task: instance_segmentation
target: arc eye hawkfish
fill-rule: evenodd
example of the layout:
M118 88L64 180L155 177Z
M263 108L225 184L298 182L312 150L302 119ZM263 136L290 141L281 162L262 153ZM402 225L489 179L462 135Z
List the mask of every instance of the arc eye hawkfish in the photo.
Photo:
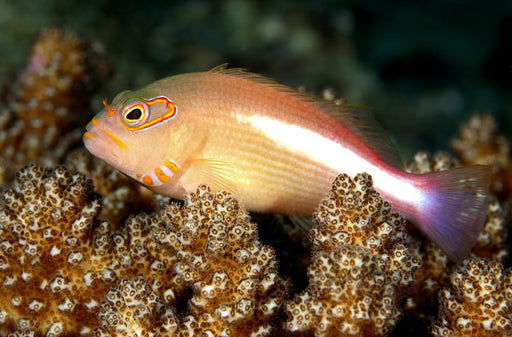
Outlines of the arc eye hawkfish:
M361 172L368 172L373 178L375 189L391 202L394 209L412 221L453 259L458 260L465 256L475 243L486 216L487 188L490 178L490 168L482 166L465 167L436 173L419 175L404 172L398 155L383 131L366 109L349 105L333 106L322 103L269 79L237 69L219 67L209 72L183 74L162 79L139 90L122 92L92 119L84 136L84 142L89 151L156 192L176 198L182 198L201 184L207 184L215 190L223 189L236 193L249 210L287 214L311 214L338 174L345 173L353 176Z

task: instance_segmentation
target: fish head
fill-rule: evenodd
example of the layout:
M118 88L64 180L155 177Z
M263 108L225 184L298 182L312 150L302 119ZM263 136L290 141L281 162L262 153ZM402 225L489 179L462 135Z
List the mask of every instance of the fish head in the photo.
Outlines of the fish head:
M169 97L161 95L152 95L140 90L138 91L125 91L117 95L109 106L104 100L104 108L89 123L83 136L84 145L93 155L103 160L125 174L147 185L152 185L156 177L153 173L161 167L167 172L167 177L179 169L179 164L173 161L172 145L169 141L171 133L169 122L175 121L178 111L177 107ZM144 178L150 174L151 178ZM165 162L170 164L165 166ZM169 180L163 176L164 180Z

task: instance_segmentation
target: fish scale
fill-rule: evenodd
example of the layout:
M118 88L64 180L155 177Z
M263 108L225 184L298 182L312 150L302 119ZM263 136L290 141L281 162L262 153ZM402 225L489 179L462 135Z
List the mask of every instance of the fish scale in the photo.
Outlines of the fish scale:
M226 127L226 118L236 119L235 113L225 112L222 118L217 115L213 118L205 116L208 130L220 130L219 135L205 145L203 157L207 158L212 157L233 163L237 169L239 181L248 181L247 184L238 185L237 190L244 200L245 195L254 196L246 201L250 209L277 213L298 212L302 214L312 213L318 202L328 190L336 174L334 170L328 170L317 163L302 155L291 155L279 148L277 143L266 137L260 132L255 131L249 124L232 123L233 127ZM208 94L202 101L208 101L213 107L217 108L225 104L225 100L230 101L236 106L243 102L238 97L233 95L233 91L228 90L229 95L217 96L210 98ZM199 84L194 87L199 91L208 91L213 84L209 82L205 83L198 78ZM269 200L282 200L269 208ZM259 106L260 111L270 110L270 107ZM251 102L245 102L245 106L252 106ZM218 149L231 149L219 153ZM258 109L250 109L254 113L258 113ZM295 209L289 209L292 201ZM262 186L265 186L266 192L262 193ZM262 195L258 200L254 200L257 195ZM233 149L233 144L237 144L237 147ZM268 165L269 160L274 165ZM313 174L317 171L323 174ZM214 110L222 112L220 108ZM303 179L309 177L314 179ZM331 171L326 175L326 171ZM286 200L282 197L286 195Z
M385 133L365 108L349 105L337 106L317 100L267 78L241 70L219 67L209 72L182 74L157 81L139 90L122 92L89 123L84 138L85 145L89 151L155 192L181 199L202 184L207 184L214 190L226 190L236 194L249 210L290 215L310 214L329 190L332 182L337 174L346 173L353 176L361 172L368 172L372 177L375 189L391 202L393 208L415 224L454 260L459 260L466 256L474 244L485 220L488 188L491 171L489 167L474 166L427 174L411 174L404 171L399 156ZM167 160L175 164L177 169L166 170L164 164Z
M324 168L302 156L296 156L284 155L280 149L275 147L275 142L268 141L255 143L252 137L247 137L246 133L234 131L218 137L219 143L213 142L204 148L204 158L215 156L223 161L236 162L235 167L238 173L237 180L242 183L237 185L237 191L243 197L249 195L254 196L245 202L248 207L255 210L279 213L291 212L290 205L294 206L296 212L303 214L312 213L318 202L325 194L336 175L335 171L326 176ZM220 154L216 149L221 148L230 149L233 142L245 151L226 151ZM316 179L304 179L304 177L310 176L314 169L324 174L313 174ZM269 207L269 200L282 200ZM215 128L215 125L209 125L208 128ZM274 165L267 165L270 160ZM223 141L229 137L229 141ZM262 189L266 190L263 194Z

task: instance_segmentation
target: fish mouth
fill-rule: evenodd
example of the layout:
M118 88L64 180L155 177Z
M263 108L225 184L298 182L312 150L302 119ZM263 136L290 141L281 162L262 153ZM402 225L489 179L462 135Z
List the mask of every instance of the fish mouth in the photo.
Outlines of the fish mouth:
M93 155L102 159L108 162L117 161L120 154L125 151L127 147L125 143L112 133L100 127L92 121L86 127L86 131L83 135L82 139L84 144L88 151L92 153Z

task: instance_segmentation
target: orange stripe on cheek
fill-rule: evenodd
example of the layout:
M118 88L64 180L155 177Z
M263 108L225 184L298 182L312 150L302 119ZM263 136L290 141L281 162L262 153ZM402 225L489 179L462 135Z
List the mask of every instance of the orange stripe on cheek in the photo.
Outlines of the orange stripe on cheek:
M144 176L142 180L143 180L143 182L147 185L151 185L149 186L153 185L153 181L150 177L146 175L147 176Z
M171 179L161 170L163 169L158 168L154 171L159 180L163 183L165 183L169 181Z
M105 130L102 130L105 134L115 142L118 146L124 150L126 149L126 145L118 138L111 133Z
M175 173L179 170L176 164L173 163L167 160L165 163L165 165L171 172Z
M86 138L96 138L96 137L89 133L90 132L85 132L83 136Z
M98 121L94 118L92 118L91 123L94 125L98 125Z

